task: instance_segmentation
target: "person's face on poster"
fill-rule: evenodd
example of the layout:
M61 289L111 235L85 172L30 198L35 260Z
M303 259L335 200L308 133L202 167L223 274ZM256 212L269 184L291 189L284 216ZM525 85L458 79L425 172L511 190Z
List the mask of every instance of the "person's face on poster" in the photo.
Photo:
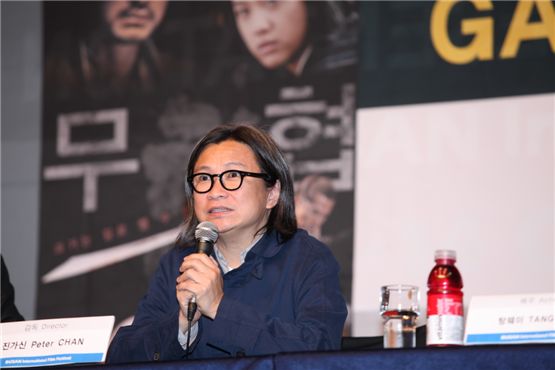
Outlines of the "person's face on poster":
M286 65L291 62L295 55L304 44L308 26L308 16L307 7L304 1L274 1L270 0L254 1L239 1L233 0L232 5L234 16L239 33L243 41L252 55L267 69L274 69Z
M295 198L295 208L298 226L308 231L313 237L320 238L322 235L322 228L333 210L335 205L335 200L319 192L314 193L309 200L305 195L297 195Z
M103 17L113 36L120 41L127 42L138 42L143 41L148 38L160 23L165 14L167 6L167 1L108 1L103 4Z

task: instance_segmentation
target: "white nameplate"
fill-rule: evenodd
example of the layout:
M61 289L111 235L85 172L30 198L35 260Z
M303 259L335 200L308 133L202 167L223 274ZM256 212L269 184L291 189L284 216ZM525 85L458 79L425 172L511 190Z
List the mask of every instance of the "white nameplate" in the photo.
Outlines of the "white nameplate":
M95 363L104 362L114 322L114 316L98 316L94 317L69 318L40 320L4 323L0 324L1 336L1 349L0 368L10 368L82 363Z
M466 327L464 341L465 345L525 343L555 343L555 293L547 293L543 294L504 295L492 296L474 296L471 300L466 321Z

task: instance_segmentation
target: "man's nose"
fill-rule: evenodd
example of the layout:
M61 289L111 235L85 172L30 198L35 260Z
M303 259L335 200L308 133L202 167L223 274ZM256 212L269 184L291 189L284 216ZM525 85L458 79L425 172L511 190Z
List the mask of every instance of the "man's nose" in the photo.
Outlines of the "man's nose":
M209 192L208 193L209 197L219 197L225 195L226 191L227 191L223 186L221 182L220 177L214 177L213 180L213 185Z
M149 1L147 0L134 0L129 2L132 7L141 8L147 7Z

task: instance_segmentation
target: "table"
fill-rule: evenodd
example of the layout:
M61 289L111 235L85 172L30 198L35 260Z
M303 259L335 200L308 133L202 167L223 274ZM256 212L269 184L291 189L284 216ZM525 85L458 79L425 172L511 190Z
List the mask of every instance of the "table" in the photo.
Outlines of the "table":
M555 344L530 344L524 345L451 347L443 348L385 349L345 350L341 351L282 354L267 356L226 359L202 360L172 362L140 363L121 365L110 365L76 366L71 368L86 370L154 369L165 370L189 369L196 370L214 370L218 369L249 370L271 370L290 369L310 370L319 369L370 370L374 369L385 370L391 369L430 370L459 370L512 369L551 370L555 369Z

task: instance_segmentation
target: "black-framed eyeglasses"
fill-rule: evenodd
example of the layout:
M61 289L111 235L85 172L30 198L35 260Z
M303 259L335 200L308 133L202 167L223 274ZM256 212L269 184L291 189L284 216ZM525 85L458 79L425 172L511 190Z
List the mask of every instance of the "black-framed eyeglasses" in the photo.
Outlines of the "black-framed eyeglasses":
M272 183L272 178L270 175L263 173L256 173L237 170L228 170L219 174L199 173L194 174L186 179L191 185L195 192L200 193L200 194L209 192L213 188L214 182L214 178L218 177L223 188L229 191L233 191L239 189L242 185L244 176L260 178L264 179L268 183Z

